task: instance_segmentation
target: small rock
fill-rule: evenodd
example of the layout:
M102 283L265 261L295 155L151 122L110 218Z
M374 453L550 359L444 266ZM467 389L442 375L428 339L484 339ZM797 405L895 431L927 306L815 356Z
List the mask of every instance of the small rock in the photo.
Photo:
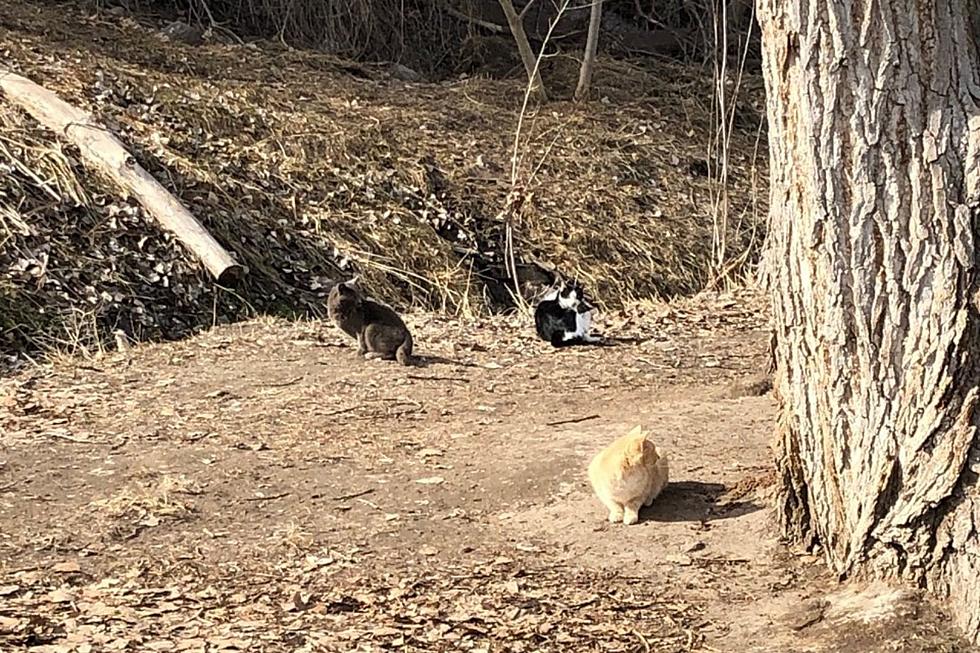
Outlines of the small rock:
M803 603L783 616L780 621L786 626L796 631L802 630L821 621L830 603L824 599L811 599Z
M772 390L772 376L767 375L756 375L735 380L728 386L722 394L723 398L733 399L743 397L756 397L764 395Z
M695 552L700 551L706 548L706 544L702 541L696 541L687 548L685 552L687 553L691 553Z
M393 77L402 81L411 82L419 82L423 81L423 76L416 71L400 63L395 63L390 66L389 72Z
M172 41L179 42L194 46L200 45L204 43L203 30L198 27L191 26L181 21L173 21L159 32L166 38Z

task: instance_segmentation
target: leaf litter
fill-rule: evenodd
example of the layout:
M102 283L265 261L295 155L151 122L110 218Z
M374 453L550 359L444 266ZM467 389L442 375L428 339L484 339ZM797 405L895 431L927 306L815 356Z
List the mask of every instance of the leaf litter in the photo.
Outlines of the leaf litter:
M547 545L521 536L463 556L457 539L393 541L394 550L370 546L372 539L422 529L480 530L491 517L480 504L460 504L448 495L466 491L472 482L456 451L481 430L458 415L465 407L447 391L470 398L471 417L511 413L503 398L524 392L536 396L580 383L620 387L636 378L624 370L643 344L570 353L587 361L588 374L557 359L520 316L456 320L408 316L422 350L477 364L514 357L498 370L472 364L458 369L471 383L399 382L406 369L348 365L353 348L318 349L318 343L342 343L343 336L318 324L263 319L215 329L190 340L28 369L0 382L0 424L11 449L37 452L43 431L63 419L80 438L121 438L122 449L59 443L73 452L66 464L75 469L88 455L95 479L116 489L80 499L81 509L33 529L24 524L0 547L39 567L26 571L0 567L1 649L47 645L69 651L95 650L434 651L641 651L685 651L699 648L701 609L659 584L663 579L552 563ZM741 303L724 307L732 295L724 294L601 314L598 323L611 337L670 343L671 350L651 349L644 356L666 369L676 360L687 375L736 375L757 367L757 357L727 357L724 369L700 367L702 355L721 346L691 328L701 324L723 337L763 326L766 316L749 307L755 295L740 296ZM314 505L309 487L280 485L307 465L338 481L316 492L323 502ZM139 465L129 474L111 460L157 461L164 451L179 455L188 448L183 463ZM393 466L406 495L393 499L378 473ZM421 431L396 412L404 405L430 420ZM316 548L326 531L358 549ZM429 426L452 419L443 439L432 439ZM269 449L240 448L245 433L250 441L269 442ZM260 519L287 510L274 529ZM295 379L302 379L264 394L278 379ZM320 512L315 528L301 518L309 511ZM277 483L265 476L270 467L284 469ZM292 493L279 501L249 501L286 492ZM221 521L237 509L242 525ZM367 412L336 410L358 402ZM360 519L368 530L345 534ZM27 488L18 488L17 500L28 500ZM51 541L32 534L52 529ZM231 480L239 486L237 494L227 495ZM208 438L186 439L204 431Z
M501 558L468 564L424 566L381 575L362 575L356 561L330 563L331 574L310 565L280 566L281 577L261 585L235 584L235 579L196 578L177 568L166 570L157 562L127 575L65 586L55 573L39 571L13 573L18 589L0 605L0 644L6 647L27 647L38 653L81 653L85 651L223 651L227 650L300 651L494 651L636 651L642 643L664 653L689 651L697 641L690 629L700 618L698 610L682 601L661 597L660 587L633 577L626 589L609 574Z

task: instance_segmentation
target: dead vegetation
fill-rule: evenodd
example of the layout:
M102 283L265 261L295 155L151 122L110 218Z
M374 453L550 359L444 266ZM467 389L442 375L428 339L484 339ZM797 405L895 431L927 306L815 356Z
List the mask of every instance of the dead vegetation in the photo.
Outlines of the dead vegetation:
M711 264L710 180L701 172L711 113L711 82L682 67L663 63L649 69L602 59L596 77L598 101L582 107L560 101L528 114L515 187L508 181L514 130L524 88L518 80L457 79L438 84L408 84L392 78L382 66L365 66L269 44L253 46L216 42L194 47L160 38L156 25L113 14L13 1L0 8L0 54L9 65L101 117L133 151L138 161L179 198L249 270L240 288L216 288L171 238L156 227L139 208L83 169L74 150L5 103L0 106L0 241L0 327L4 352L48 350L97 351L120 328L135 340L181 337L202 327L260 314L319 315L327 280L359 271L370 289L399 308L414 306L476 316L511 305L502 210L510 205L517 273L529 292L555 272L578 276L595 289L602 307L613 308L635 298L692 292L706 284ZM736 215L728 240L732 253L754 252L759 243L764 181L756 167L758 115L747 101L745 130L734 134L730 199ZM578 66L556 60L549 76L570 93Z
M570 57L582 52L590 19L590 2L566 3L536 0L518 0L499 5L495 0L295 0L285 3L280 0L95 0L102 9L134 9L184 19L197 35L190 40L197 41L206 33L236 41L263 36L284 45L327 52L353 60L401 62L430 79L440 79L463 72L476 72L487 67L507 73L509 67L520 64L513 44L505 34L518 14L534 49L547 40L544 35L554 27L555 42L546 48L552 56ZM675 57L678 61L705 63L713 58L721 41L747 41L754 60L759 60L759 41L750 1L734 0L718 3L705 0L667 0L651 3L635 0L606 0L600 40L603 51L645 57L655 55ZM487 46L503 56L482 57ZM516 11L507 18L511 4Z
M240 40L240 35L247 37L266 37L281 44L333 54L351 60L398 61L428 74L443 72L458 64L461 46L471 32L466 23L446 13L447 3L412 0L321 0L282 2L278 0L124 0L120 2L101 0L102 7L120 6L170 16L179 14L190 23L234 41Z
M142 528L159 526L163 521L172 521L187 517L194 511L191 496L200 494L204 491L203 487L182 475L158 474L147 473L147 479L137 479L128 487L123 488L111 497L94 500L91 504L93 512L114 522L111 531L117 537L127 539L135 536Z
M652 589L639 580L628 589L598 590L607 580L604 575L561 568L544 568L502 557L463 565L424 565L377 576L364 576L357 555L310 556L282 563L275 584L240 585L234 577L214 579L192 569L170 568L157 564L92 583L79 565L65 565L47 572L23 572L13 578L16 584L0 587L0 643L47 653L71 653L84 650L125 651L184 651L191 653L258 650L275 652L424 650L428 651L489 651L505 641L509 651L579 651L584 641L604 651L635 651L646 646L665 653L688 651L698 638L690 629L698 614L685 603L650 601ZM71 619L57 617L71 606L74 613Z

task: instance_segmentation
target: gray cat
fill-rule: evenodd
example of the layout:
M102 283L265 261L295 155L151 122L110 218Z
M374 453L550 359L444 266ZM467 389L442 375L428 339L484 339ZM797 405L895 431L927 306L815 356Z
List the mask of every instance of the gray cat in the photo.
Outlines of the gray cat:
M400 363L407 366L417 364L417 360L413 353L413 339L403 320L390 308L376 301L364 297L356 285L356 277L348 281L336 284L330 291L327 302L328 316L343 331L358 340L358 354L367 359L381 358L387 360L395 359Z

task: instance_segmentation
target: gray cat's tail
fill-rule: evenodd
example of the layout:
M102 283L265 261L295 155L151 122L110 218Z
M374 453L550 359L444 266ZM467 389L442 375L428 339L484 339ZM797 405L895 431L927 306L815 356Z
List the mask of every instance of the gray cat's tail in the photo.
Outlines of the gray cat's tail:
M396 358L399 363L405 366L418 366L418 361L417 357L413 355L413 339L410 333L406 331L406 336L403 342L396 350Z

